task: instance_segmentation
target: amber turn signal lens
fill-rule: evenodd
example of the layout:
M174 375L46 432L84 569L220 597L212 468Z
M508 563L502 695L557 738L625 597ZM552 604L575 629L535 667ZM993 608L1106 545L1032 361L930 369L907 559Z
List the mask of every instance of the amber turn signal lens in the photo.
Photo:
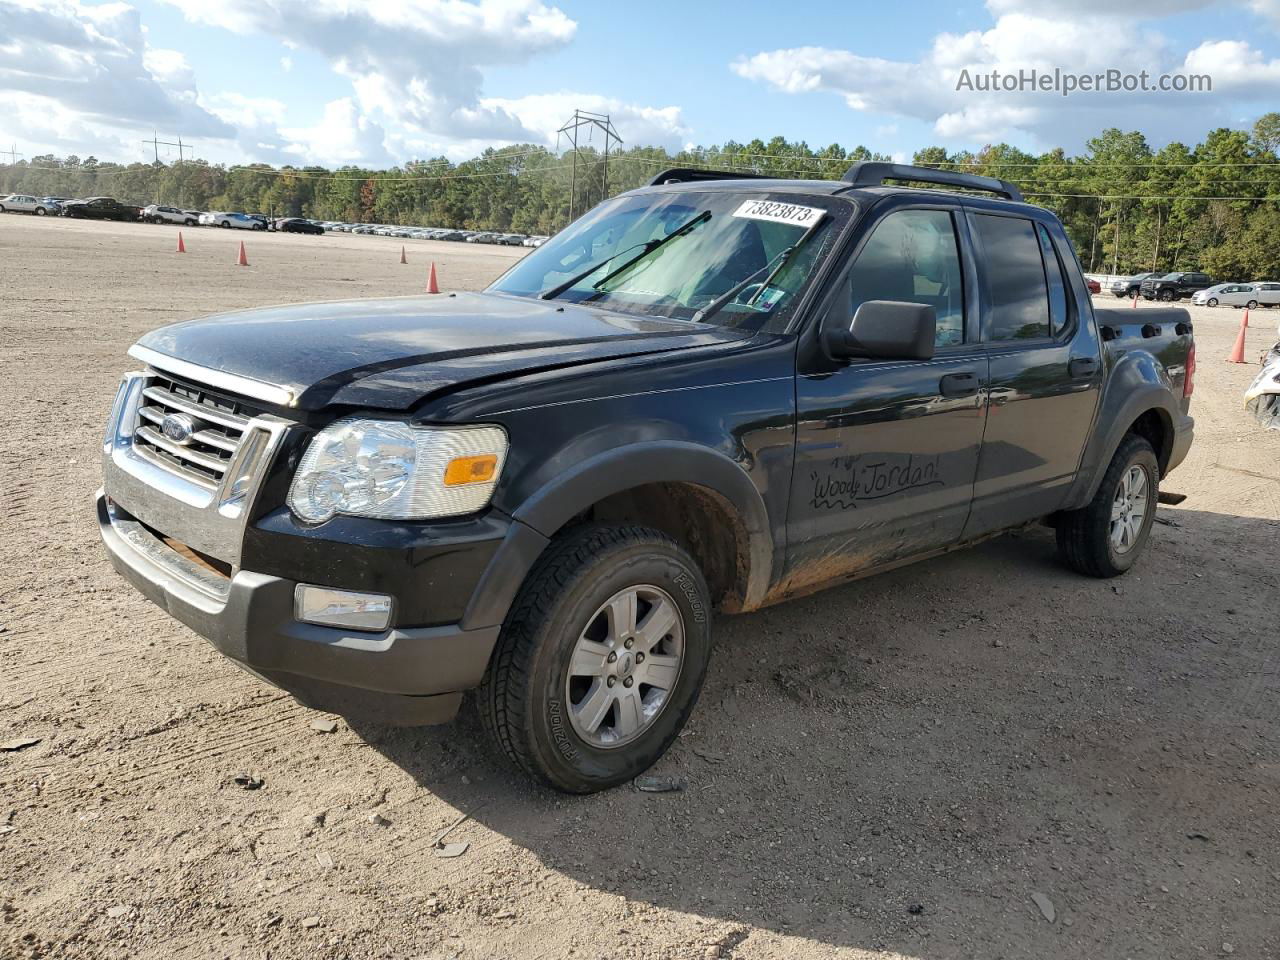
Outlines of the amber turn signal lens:
M497 456L492 454L455 458L447 464L444 475L444 486L455 486L487 482L494 478L497 464Z

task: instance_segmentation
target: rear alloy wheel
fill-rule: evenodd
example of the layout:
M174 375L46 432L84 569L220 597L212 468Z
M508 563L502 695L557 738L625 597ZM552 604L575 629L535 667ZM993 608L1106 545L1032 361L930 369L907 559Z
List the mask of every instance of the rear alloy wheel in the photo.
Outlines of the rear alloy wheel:
M708 592L703 576L688 553L664 533L644 527L589 525L558 536L526 579L505 623L478 698L481 720L514 763L558 790L586 794L627 782L656 762L675 739L695 705L705 676L711 649Z
M1057 524L1057 541L1060 554L1068 564L1081 573L1100 578L1117 576L1131 568L1142 552L1154 521L1158 498L1159 464L1151 444L1141 436L1129 433L1120 444L1092 501L1084 508L1060 514Z
M45 216L47 211L44 207L37 207L34 212L38 216Z

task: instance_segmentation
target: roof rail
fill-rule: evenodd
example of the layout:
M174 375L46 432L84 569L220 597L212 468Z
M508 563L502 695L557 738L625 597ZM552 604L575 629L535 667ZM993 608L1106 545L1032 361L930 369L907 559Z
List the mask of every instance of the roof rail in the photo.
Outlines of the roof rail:
M723 180L730 179L772 179L764 175L742 172L734 172L679 167L667 169L659 173L649 181L649 186L655 186L670 183Z
M866 161L853 164L841 179L856 187L879 186L886 180L899 180L948 186L993 193L1014 201L1023 202L1023 197L1019 189L1007 181L979 175L954 172L910 165L876 161Z

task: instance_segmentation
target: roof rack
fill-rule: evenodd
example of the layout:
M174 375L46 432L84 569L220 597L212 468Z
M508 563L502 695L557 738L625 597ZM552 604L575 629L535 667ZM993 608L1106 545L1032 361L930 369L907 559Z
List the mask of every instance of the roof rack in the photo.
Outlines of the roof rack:
M654 186L672 183L734 179L772 179L767 176L753 173L721 171L678 167L668 169L659 173L649 181L649 186Z
M993 193L1014 201L1023 202L1023 197L1019 189L1009 182L991 177L940 170L910 165L876 161L866 161L853 164L841 179L855 187L880 186L886 179L935 184Z

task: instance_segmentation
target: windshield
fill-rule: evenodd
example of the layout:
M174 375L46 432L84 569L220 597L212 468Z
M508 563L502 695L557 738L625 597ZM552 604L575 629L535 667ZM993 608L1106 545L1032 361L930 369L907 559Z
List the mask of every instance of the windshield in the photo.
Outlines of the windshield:
M667 191L622 197L603 203L523 259L488 289L524 297L544 296L576 303L593 303L618 312L706 322L749 329L780 328L797 304L822 254L831 245L855 208L848 200L826 196L743 191Z

